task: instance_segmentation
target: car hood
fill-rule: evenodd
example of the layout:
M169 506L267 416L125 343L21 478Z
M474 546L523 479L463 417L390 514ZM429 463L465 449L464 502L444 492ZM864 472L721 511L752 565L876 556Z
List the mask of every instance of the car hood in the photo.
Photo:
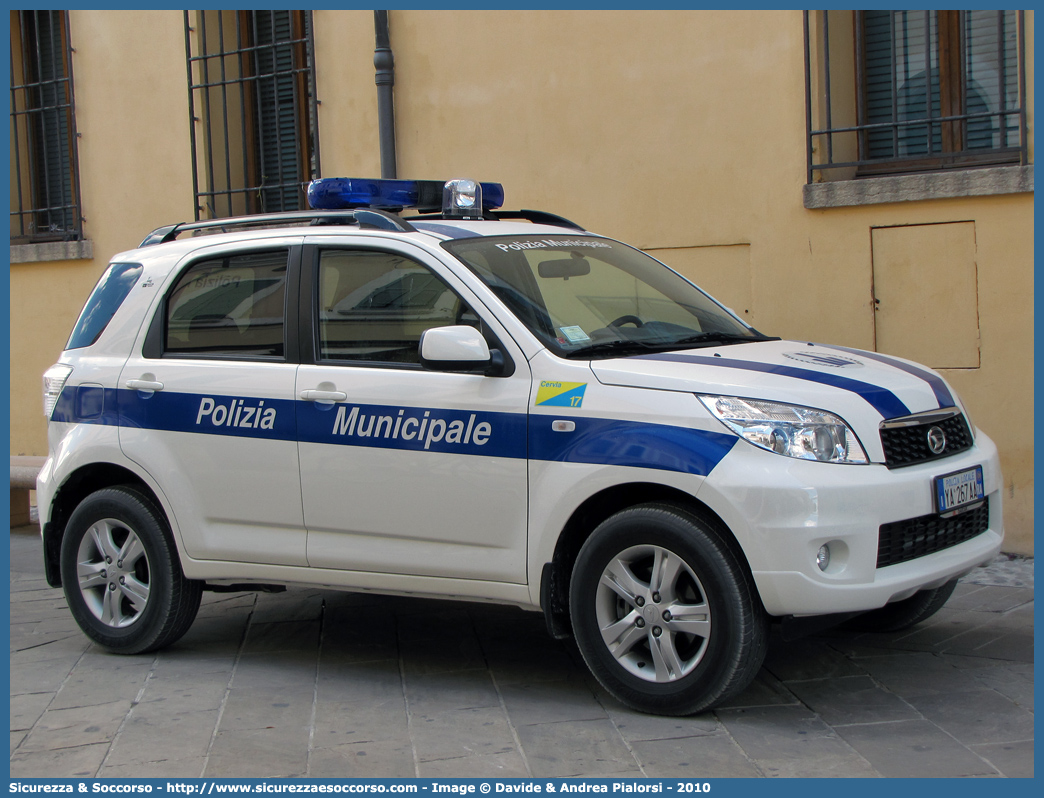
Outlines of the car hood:
M665 352L591 362L591 368L599 381L608 385L745 397L793 404L826 410L865 430L877 428L881 421L959 405L957 398L942 377L929 368L902 359L844 347L783 340Z

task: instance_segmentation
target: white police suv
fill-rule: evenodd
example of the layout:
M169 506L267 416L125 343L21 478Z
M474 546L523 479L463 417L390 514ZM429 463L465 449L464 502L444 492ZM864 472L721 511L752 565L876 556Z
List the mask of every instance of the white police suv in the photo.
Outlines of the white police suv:
M882 354L764 336L667 267L635 249L547 213L503 210L499 184L326 179L309 186L312 211L181 224L155 230L136 250L116 255L85 305L63 355L43 378L50 453L37 483L47 578L64 589L71 611L87 635L109 650L136 654L174 643L192 624L203 590L262 590L290 584L509 603L543 611L552 635L573 635L594 676L622 702L645 711L680 715L710 708L744 689L763 663L769 621L782 620L785 633L843 620L870 629L895 631L938 611L960 575L997 554L1002 538L1001 476L996 446L972 425L958 397L938 373Z

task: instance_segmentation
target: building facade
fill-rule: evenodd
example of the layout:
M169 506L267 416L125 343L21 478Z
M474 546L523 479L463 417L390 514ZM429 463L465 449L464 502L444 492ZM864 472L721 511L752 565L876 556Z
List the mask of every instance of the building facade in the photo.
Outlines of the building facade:
M907 357L939 369L961 394L974 421L999 444L1005 476L1006 550L1033 551L1033 12L567 11L392 11L395 162L398 176L445 179L462 176L504 183L507 207L544 209L645 249L689 277L768 335L846 345ZM380 176L381 154L372 11L11 11L11 454L46 453L39 378L61 351L84 300L108 261L158 226L179 221L305 207L302 186L316 176Z

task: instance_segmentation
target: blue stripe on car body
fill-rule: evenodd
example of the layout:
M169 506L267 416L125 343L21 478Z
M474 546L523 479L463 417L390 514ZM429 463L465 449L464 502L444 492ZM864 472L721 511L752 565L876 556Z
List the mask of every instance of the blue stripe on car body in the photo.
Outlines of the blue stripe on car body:
M899 398L885 388L834 374L827 374L794 367L716 357L711 357L687 354L664 354L637 355L636 359L697 364L774 374L827 385L849 391L858 395L870 404L886 419L910 415L910 410Z
M955 401L944 381L938 376L923 368L896 359L885 355L836 345L816 344L821 347L845 352L894 367L923 380L929 384L932 389L941 408L956 406Z
M568 433L552 431L551 416L532 415L529 436L531 458L537 460L577 463L586 463L656 469L707 476L740 439L735 435L693 428L596 418L575 418L575 431Z
M398 406L320 403L295 400L158 391L149 393L126 389L105 389L102 403L90 402L92 417L86 418L77 412L76 389L64 389L51 416L56 422L101 424L131 428L409 451L422 451L555 462L637 467L707 476L739 439L732 434L685 427L602 418L571 417L576 429L569 433L552 431L552 415ZM95 404L102 404L102 412L94 413Z
M119 426L137 428L290 441L298 440L294 399L285 399L181 393L170 391L144 392L126 389L118 389Z

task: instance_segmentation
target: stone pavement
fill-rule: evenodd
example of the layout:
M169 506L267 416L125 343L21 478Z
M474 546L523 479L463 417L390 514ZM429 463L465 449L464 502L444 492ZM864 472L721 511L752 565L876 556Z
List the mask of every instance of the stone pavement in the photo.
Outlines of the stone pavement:
M297 589L274 595L206 593L198 619L181 643L159 653L132 657L110 656L87 642L70 617L61 592L45 586L36 530L27 526L11 534L11 777L543 777L594 776L715 778L776 776L933 777L1028 777L1033 775L1033 561L1002 557L965 578L940 614L913 630L894 635L833 632L786 643L774 631L766 664L753 685L725 708L690 718L648 717L623 708L592 682L574 649L547 637L541 615L516 608Z

